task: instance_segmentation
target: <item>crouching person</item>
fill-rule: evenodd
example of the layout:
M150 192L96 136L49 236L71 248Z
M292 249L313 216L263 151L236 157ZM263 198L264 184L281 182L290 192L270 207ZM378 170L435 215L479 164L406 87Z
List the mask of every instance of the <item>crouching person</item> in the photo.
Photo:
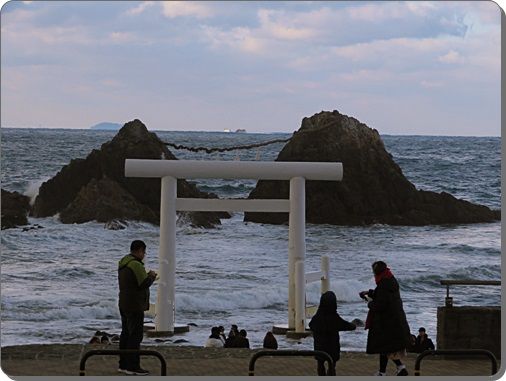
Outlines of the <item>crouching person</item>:
M337 298L333 291L326 291L321 297L319 306L317 311L309 323L309 327L313 333L314 343L314 350L326 352L331 357L333 362L331 365L335 375L335 366L340 357L340 340L339 331L348 331L355 330L356 326L352 323L348 322L341 318L337 312ZM324 361L317 359L318 364L317 369L318 375L322 376L326 375Z

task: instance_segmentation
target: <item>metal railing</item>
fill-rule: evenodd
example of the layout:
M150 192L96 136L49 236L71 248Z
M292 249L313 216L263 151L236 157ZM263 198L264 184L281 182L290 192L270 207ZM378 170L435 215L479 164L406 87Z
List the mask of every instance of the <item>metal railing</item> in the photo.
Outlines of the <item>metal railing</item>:
M304 350L300 351L294 350L263 350L256 353L250 358L249 367L249 376L254 376L255 370L255 364L258 358L268 356L274 356L295 357L302 356L307 357L311 356L328 363L328 367L327 376L335 376L335 369L333 365L333 361L329 354L325 352L321 351L316 351Z
M470 279L468 280L440 280L440 284L446 286L446 290L445 307L453 307L453 298L449 295L450 285L467 285L490 286L500 286L502 281L474 280Z
M85 365L88 358L95 355L110 355L131 354L135 354L151 356L157 357L160 361L161 365L161 376L167 376L167 369L166 362L162 355L158 352L153 350L133 350L135 349L109 350L101 349L99 350L90 350L84 354L80 361L80 365L79 376L85 376Z
M443 355L447 356L473 356L480 355L488 357L491 361L492 366L491 369L491 375L497 374L497 361L494 355L490 351L482 349L470 349L468 350L428 350L423 352L416 358L415 367L415 376L420 376L420 372L421 360L427 356Z

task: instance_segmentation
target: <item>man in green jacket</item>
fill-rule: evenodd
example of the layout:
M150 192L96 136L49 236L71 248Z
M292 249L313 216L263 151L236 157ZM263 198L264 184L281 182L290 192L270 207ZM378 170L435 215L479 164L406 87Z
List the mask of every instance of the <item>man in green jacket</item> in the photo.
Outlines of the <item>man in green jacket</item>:
M120 349L140 349L140 344L143 338L144 312L149 309L149 289L156 277L156 273L153 271L146 272L143 261L146 253L146 246L144 242L140 240L136 240L131 243L130 249L130 253L122 258L118 263L119 307L121 317L122 327L119 346ZM150 373L140 367L140 356L137 354L120 355L118 372L133 375L147 375Z

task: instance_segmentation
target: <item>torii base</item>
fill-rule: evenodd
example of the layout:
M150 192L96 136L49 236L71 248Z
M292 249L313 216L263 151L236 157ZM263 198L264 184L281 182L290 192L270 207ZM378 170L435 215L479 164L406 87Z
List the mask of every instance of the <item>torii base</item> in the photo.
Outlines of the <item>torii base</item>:
M156 331L155 328L155 324L151 323L149 323L144 325L144 329L146 336L151 337L168 337L179 334L185 333L190 331L189 325L174 325L174 331Z
M294 330L290 330L286 332L286 337L292 339L298 339L307 337L312 335L312 332L308 330L306 330L302 332L295 332Z
M303 332L297 332L292 328L293 329L288 328L288 325L284 324L280 324L278 325L274 325L272 328L272 333L278 335L286 335L287 338L297 339L306 337L312 335L312 333L308 328Z
M272 328L272 333L278 335L285 335L289 329L287 324L277 324L279 325L274 325Z

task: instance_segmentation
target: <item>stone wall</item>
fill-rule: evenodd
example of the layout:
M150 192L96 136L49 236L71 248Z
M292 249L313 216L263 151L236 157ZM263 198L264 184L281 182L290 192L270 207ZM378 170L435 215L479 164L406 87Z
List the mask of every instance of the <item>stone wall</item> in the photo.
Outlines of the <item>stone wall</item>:
M485 349L490 351L498 358L500 358L501 340L501 309L499 306L495 307L484 307L464 306L462 307L438 307L437 314L437 349Z

